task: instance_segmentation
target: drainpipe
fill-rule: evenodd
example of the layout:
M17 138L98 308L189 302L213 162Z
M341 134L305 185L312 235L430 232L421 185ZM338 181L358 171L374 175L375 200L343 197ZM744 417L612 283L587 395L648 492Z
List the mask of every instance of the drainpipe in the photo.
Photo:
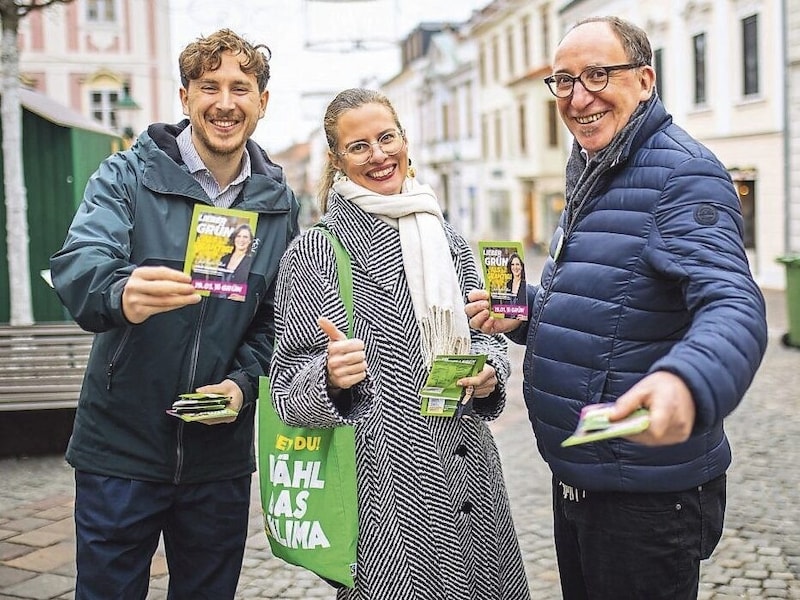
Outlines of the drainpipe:
M790 247L791 239L791 221L792 163L791 146L790 111L792 99L790 87L790 77L789 73L791 66L789 48L789 34L788 13L786 0L781 0L782 43L784 68L782 69L784 98L783 107L783 136L784 168L784 189L784 255L794 250Z

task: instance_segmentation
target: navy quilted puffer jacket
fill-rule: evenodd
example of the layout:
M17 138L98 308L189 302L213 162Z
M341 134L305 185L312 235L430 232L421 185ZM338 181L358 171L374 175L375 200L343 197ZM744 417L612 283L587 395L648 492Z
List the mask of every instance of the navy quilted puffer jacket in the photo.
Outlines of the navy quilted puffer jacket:
M527 346L524 364L524 395L540 452L560 481L587 490L646 492L676 491L699 485L726 471L731 461L730 448L723 429L723 419L736 408L750 384L765 351L767 332L763 297L751 275L742 242L743 225L738 198L725 168L713 154L674 123L658 98L650 103L639 127L617 161L600 180L591 197L567 227L563 214L538 288L528 287L531 319L527 327L509 336ZM662 369L679 375L691 390L697 408L694 432L684 444L650 448L621 439L562 449L560 444L576 426L579 412L586 403L613 402L646 375Z

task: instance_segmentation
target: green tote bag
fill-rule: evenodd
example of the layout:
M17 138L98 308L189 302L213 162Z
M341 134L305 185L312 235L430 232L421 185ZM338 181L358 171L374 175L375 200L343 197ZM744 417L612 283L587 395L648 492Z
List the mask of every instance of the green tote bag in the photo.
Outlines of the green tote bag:
M269 377L261 377L259 384L258 421L258 467L262 511L264 516L265 530L273 555L287 562L310 570L336 587L354 587L358 525L354 429L350 425L327 428L293 427L283 423L275 411L271 398ZM328 237L336 253L340 294L348 314L348 338L353 334L351 265L349 256L339 240L321 224L316 227Z

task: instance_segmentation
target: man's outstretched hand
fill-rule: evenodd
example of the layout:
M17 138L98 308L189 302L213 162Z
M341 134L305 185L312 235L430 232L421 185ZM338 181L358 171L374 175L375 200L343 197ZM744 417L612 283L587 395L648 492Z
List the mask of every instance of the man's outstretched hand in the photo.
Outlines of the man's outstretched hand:
M177 270L162 266L154 267L138 267L131 274L124 288L122 296L122 310L127 320L132 323L139 324L155 314L169 311L200 302L202 298L192 284L190 275Z

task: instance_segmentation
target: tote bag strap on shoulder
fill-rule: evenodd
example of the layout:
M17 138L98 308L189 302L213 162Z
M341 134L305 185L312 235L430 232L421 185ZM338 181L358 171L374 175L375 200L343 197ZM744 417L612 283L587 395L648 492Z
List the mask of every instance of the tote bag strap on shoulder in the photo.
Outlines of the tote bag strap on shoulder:
M349 425L322 428L290 426L281 421L272 402L269 377L260 377L257 444L260 493L265 530L272 554L288 563L307 569L337 588L354 588L357 569L358 503L354 427ZM338 238L322 224L313 226L327 237L335 252L340 297L345 307L348 321L348 338L353 335L353 290L350 257ZM310 477L298 477L295 485L294 469ZM300 479L315 482L314 486L301 483Z
M339 289L339 293L345 307L347 315L348 327L347 335L350 339L353 334L353 293L352 268L350 256L336 235L332 233L328 227L323 223L319 222L312 227L320 232L327 237L334 249L337 267Z

